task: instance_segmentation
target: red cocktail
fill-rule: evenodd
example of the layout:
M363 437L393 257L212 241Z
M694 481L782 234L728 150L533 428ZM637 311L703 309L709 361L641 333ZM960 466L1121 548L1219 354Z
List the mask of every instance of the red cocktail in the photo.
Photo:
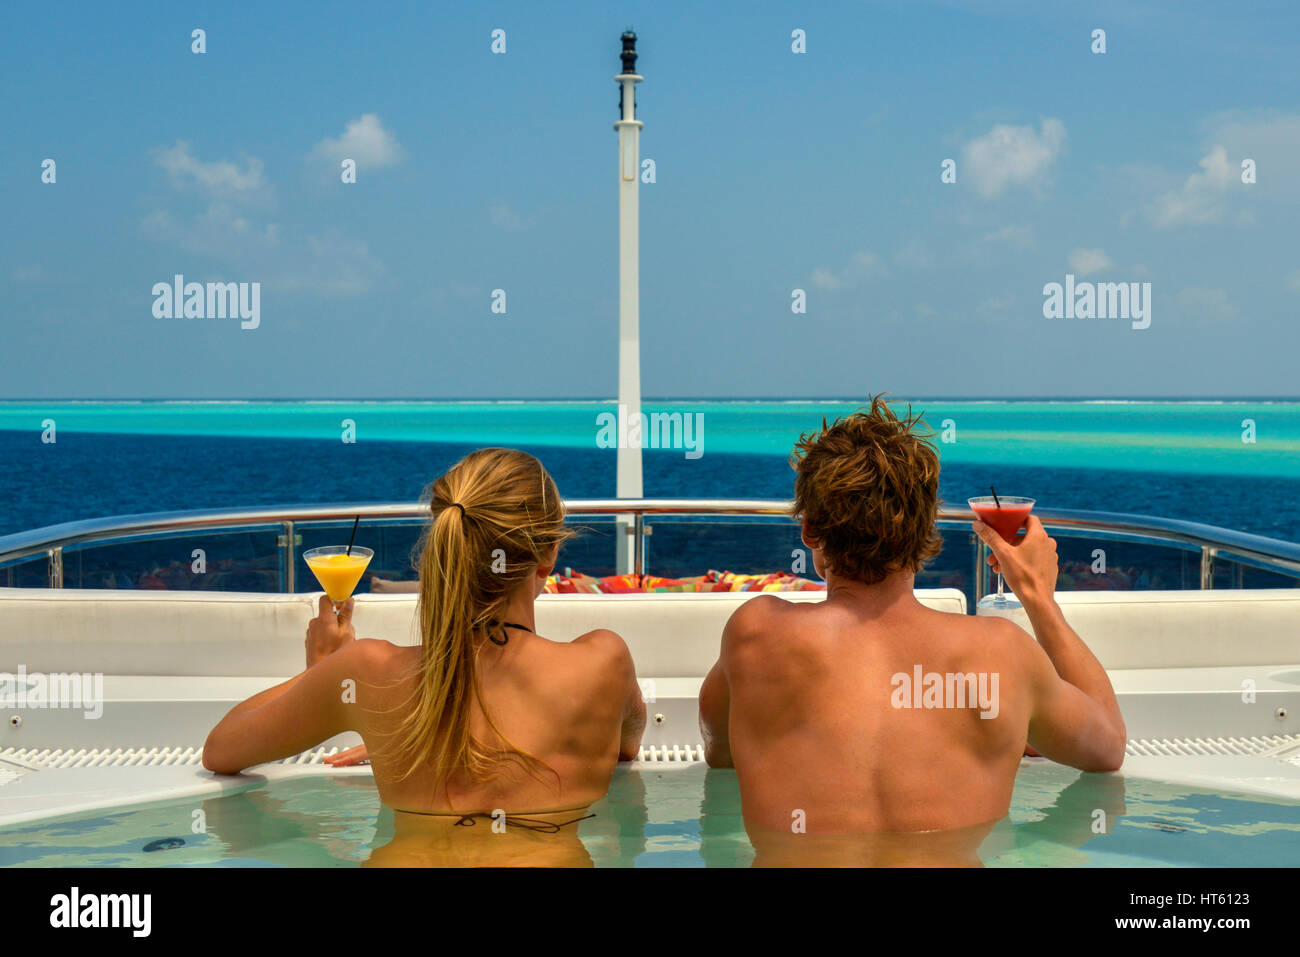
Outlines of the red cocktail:
M979 520L991 527L1007 542L1013 543L1019 531L1025 524L1035 503L1035 499L1012 496L982 496L968 499L968 504ZM1002 575L999 571L997 597L989 596L981 600L978 604L1004 609L1018 607L1019 603L1005 597Z

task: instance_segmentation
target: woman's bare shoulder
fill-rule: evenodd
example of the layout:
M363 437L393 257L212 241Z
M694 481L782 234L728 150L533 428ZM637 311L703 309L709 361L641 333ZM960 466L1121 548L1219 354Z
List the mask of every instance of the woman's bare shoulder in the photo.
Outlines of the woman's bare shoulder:
M594 629L576 637L572 641L564 643L571 649L581 654L603 660L607 659L614 660L630 659L630 653L624 639L617 633L608 629Z
M599 628L587 632L573 639L570 644L584 643L590 646L603 646L625 644L623 638L617 633L609 629Z
M406 669L414 662L419 661L419 647L398 645L383 639L366 639L355 639L345 650L358 672L358 677L364 679L389 678Z
M589 631L569 641L555 643L561 647L558 653L567 657L571 663L588 670L592 676L601 678L620 677L635 672L631 653L624 639L616 632L603 628Z

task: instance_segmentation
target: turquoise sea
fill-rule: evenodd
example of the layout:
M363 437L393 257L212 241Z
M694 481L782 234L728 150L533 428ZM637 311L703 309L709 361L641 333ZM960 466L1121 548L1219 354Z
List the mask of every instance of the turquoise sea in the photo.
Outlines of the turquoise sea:
M995 464L1213 474L1300 477L1300 401L996 401L914 400L913 405L944 440L937 442L944 464ZM88 402L0 402L0 429L37 435L46 419L53 419L59 432L339 440L344 419L354 420L357 443L373 440L541 447L596 448L597 416L617 411L613 401L453 401L194 401ZM703 414L703 453L786 455L800 433L861 406L841 400L699 401L646 401L643 412Z
M69 520L147 511L329 502L416 500L427 483L472 448L490 445L521 447L541 457L568 498L613 497L616 451L598 443L602 420L618 412L613 401L349 401L5 401L0 407L0 535ZM996 485L1001 493L1035 495L1041 507L1118 511L1187 519L1300 542L1300 401L1009 401L922 399L911 401L935 433L942 464L941 495L956 503ZM799 435L860 406L845 400L652 401L644 403L644 412L689 415L691 447L649 449L643 454L646 496L785 498L793 491L788 455Z

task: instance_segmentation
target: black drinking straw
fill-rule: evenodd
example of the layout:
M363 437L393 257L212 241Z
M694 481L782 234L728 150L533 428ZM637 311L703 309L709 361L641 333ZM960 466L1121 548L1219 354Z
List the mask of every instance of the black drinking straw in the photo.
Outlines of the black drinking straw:
M353 544L359 523L359 513L355 519L353 528L347 549L346 554L350 556L350 552Z
M999 499L993 486L990 484L990 490L994 498L996 506L999 511L1001 507Z

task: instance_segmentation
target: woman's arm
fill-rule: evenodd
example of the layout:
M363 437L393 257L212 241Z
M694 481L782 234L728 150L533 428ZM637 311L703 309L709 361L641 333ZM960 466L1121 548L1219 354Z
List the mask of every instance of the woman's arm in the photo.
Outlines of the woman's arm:
M308 626L306 645L307 669L297 676L252 697L233 708L210 733L203 750L203 765L214 772L234 774L254 765L294 755L346 730L354 730L357 694L365 650L357 644L351 624L352 602L348 602L336 618L328 598L322 595L320 613Z
M622 761L632 761L638 758L647 720L647 712L644 693L636 678L635 667L629 651L624 644L625 658L625 672L628 688L623 721L621 726L619 754L618 759Z
M710 670L703 683L698 697L700 730L703 739L706 762L709 767L734 768L730 747L729 728L730 690L721 659Z

